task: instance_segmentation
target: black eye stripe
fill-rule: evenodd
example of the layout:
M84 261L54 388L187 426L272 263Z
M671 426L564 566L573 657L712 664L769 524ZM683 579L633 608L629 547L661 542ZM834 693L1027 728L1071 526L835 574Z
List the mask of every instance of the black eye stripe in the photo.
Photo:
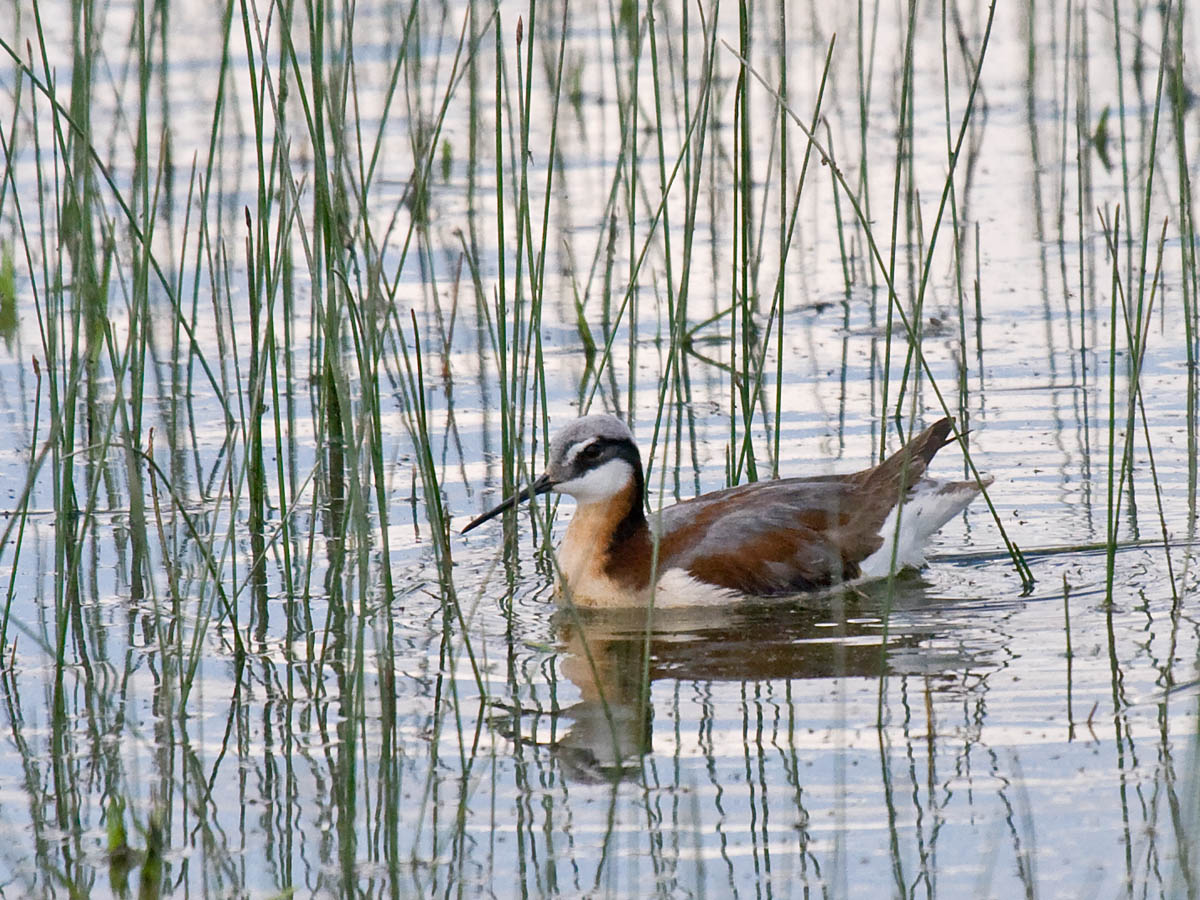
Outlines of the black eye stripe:
M602 438L594 438L576 449L572 459L576 465L590 468L599 464L612 456L616 442Z
M626 440L597 436L579 444L571 450L568 457L573 463L591 465L603 459L616 458L623 458L632 465L641 466L636 447Z

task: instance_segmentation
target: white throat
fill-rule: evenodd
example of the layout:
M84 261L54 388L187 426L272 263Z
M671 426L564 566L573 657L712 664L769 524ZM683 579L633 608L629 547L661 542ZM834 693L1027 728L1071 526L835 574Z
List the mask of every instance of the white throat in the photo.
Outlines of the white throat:
M554 492L571 495L581 506L605 502L618 495L628 487L634 478L634 472L629 463L621 459L612 459L578 477L558 484L553 487Z

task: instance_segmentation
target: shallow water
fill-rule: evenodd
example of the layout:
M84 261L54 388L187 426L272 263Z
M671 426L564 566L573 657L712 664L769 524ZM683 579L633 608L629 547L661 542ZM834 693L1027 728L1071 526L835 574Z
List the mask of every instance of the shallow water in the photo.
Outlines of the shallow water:
M1119 312L1111 378L1112 274L1102 219L1143 200L1161 27L1157 12L1121 10L1122 32L1095 9L998 9L955 186L961 254L946 211L917 324L928 372L904 379L906 341L897 324L887 360L887 298L827 165L812 159L784 272L783 337L765 330L805 142L790 124L782 202L778 121L770 94L752 85L748 149L736 144L737 7L721 6L702 178L672 182L666 221L654 218L703 86L703 10L680 11L655 7L662 94L656 109L646 10L631 40L618 9L571 4L563 68L579 89L559 107L539 325L517 222L520 86L530 72L530 235L540 253L562 6L421 4L395 99L386 98L410 9L359 3L352 42L359 138L382 141L363 212L350 199L340 274L362 300L374 261L387 272L379 371L364 369L347 320L329 345L320 312L330 278L306 268L316 239L313 146L292 85L285 155L300 201L290 220L277 183L267 219L287 235L270 259L295 273L294 298L275 306L278 394L267 391L263 568L256 573L250 487L251 323L242 208L261 213L251 79L241 12L234 10L224 112L212 138L221 68L220 10L172 3L145 114L153 162L170 139L152 245L197 342L181 336L167 287L149 280L146 376L136 389L120 361L134 328L137 241L107 187L92 215L112 231L111 345L76 373L87 340L67 224L55 225L66 183L45 100L9 64L0 80L18 124L0 216L0 249L13 249L18 320L0 349L0 479L7 532L0 568L11 588L3 647L0 896L328 896L1179 897L1200 894L1197 749L1195 378L1188 355L1189 242L1180 239L1180 164L1167 100L1155 155L1146 269L1160 280L1147 324L1131 481L1110 517L1110 442L1120 464L1132 358ZM500 496L505 415L520 429L518 482L544 462L545 436L587 406L628 416L648 464L652 507L725 486L748 428L758 477L858 470L899 443L893 410L903 391L903 427L942 415L934 384L965 428L975 466L996 478L988 496L940 532L925 570L839 592L695 612L581 614L556 607L541 514L456 533ZM853 185L866 170L871 219L888 258L904 43L896 9L782 3L790 105L810 116L830 37L838 34L820 132ZM948 166L940 6L917 14L911 156L900 191L896 284L911 313ZM91 141L119 189L134 197L138 79L129 7L97 10ZM431 461L452 534L440 565L399 344L416 354L412 322L421 333ZM464 20L470 40L440 134L426 221L406 251L415 142L439 115ZM951 133L964 112L969 79L957 35L976 59L987 10L949 10ZM66 104L74 61L70 5L40 4L46 59ZM767 346L762 399L747 426L737 382L747 321ZM327 376L337 381L351 427L340 503L330 464ZM778 84L780 17L759 9L748 26L754 63ZM38 456L54 427L50 383L79 386L70 445ZM742 280L736 164L749 159L756 264ZM1102 164L1097 127L1106 106L1112 159L1122 124L1115 72L1123 72L1127 166ZM496 214L496 27L501 35L504 230ZM1123 288L1135 298L1141 227L1127 244L1123 211L1117 257ZM121 442L139 392L145 419L131 431L160 467L130 466ZM36 39L31 8L0 18L0 34L14 48ZM865 139L860 131L859 35L868 48L876 26ZM674 309L685 282L691 352L670 350ZM1023 550L1035 582L1026 590L997 525ZM934 474L961 477L964 456L956 446L939 454ZM379 384L382 447L370 447L370 385ZM264 56L277 76L284 57L274 17ZM623 130L635 63L640 127ZM188 168L210 162L214 173L203 201ZM695 186L692 257L685 253L687 191ZM387 507L384 537L374 494L377 454ZM757 298L747 319L728 300L749 285ZM1196 142L1196 108L1181 110L1185 149ZM309 63L314 41L296 24L296 57ZM599 352L586 358L576 300ZM495 333L501 293L510 315L506 341ZM518 379L501 387L499 346ZM561 538L569 500L548 526ZM361 183L356 152L344 183Z

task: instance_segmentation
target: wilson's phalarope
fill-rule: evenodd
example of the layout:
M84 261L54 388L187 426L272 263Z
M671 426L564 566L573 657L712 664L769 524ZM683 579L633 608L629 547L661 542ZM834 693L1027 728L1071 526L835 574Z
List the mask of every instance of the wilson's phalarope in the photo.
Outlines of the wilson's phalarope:
M973 500L981 488L976 482L938 482L923 476L936 451L953 441L949 417L932 424L881 464L852 474L761 481L721 490L670 506L648 519L644 509L644 470L631 432L622 421L610 415L589 415L573 422L552 439L548 470L531 484L466 525L463 534L528 498L550 491L572 496L578 502L557 558L570 601L578 605L611 607L676 606L732 602L743 597L781 595L817 590L858 578L886 576L891 568L923 565L923 547L929 537Z

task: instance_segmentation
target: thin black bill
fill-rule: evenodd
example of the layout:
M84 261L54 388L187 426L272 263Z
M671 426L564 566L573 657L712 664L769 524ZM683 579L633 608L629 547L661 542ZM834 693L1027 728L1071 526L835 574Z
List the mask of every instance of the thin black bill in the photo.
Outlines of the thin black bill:
M494 508L486 512L472 521L462 529L461 533L465 534L474 528L532 497L545 493L553 487L553 483L548 475L543 474L527 487L507 498Z

